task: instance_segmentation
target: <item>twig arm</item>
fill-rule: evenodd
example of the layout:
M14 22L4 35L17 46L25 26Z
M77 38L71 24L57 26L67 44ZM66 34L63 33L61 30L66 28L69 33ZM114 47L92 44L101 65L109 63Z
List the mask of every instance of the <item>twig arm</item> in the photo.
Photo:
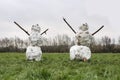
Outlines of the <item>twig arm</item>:
M45 33L46 35L46 32L50 29L47 29L41 33L41 35Z
M16 22L14 21L15 24L21 29L29 36L30 34L23 28Z
M66 20L67 19L63 18L64 22L70 27L72 31L76 34L76 32L70 25Z
M104 24L103 26L98 29L98 30L91 34L94 35L104 27Z

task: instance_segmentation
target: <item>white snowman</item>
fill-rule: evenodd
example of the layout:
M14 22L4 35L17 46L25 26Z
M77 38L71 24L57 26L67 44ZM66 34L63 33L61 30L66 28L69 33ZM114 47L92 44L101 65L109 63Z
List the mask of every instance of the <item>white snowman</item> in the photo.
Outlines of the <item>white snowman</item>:
M33 25L31 29L31 33L29 37L30 45L29 47L28 45L26 52L26 56L27 60L31 60L31 61L35 60L36 61L40 61L42 56L42 51L40 47L42 44L42 37L40 33L41 29L38 24L34 25Z
M75 45L70 48L70 60L78 59L81 60L86 61L90 59L91 57L91 51L89 47L90 47L91 39L92 41L92 36L89 32L88 30L88 26L86 22L84 25L83 23L82 27L81 25L78 32L76 33L75 38Z

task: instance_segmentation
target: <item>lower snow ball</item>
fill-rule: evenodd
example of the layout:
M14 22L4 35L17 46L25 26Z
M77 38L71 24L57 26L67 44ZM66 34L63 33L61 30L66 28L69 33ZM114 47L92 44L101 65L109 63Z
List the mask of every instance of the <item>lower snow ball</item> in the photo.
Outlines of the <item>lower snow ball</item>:
M81 60L86 61L90 59L91 57L91 52L90 48L86 46L80 46L82 45L78 46L80 45L75 45L71 47L70 50L70 60L78 59Z
M39 61L40 61L42 56L42 52L40 47L36 46L28 46L26 52L26 59L29 60L34 61L32 60Z

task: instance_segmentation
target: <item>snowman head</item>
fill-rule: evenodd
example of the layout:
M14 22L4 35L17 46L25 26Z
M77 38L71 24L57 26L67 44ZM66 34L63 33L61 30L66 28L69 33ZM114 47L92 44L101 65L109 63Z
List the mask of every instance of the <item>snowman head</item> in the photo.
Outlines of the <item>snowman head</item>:
M33 32L37 32L40 33L41 29L39 25L37 23L36 25L32 25L31 31Z
M88 24L86 22L85 24L81 24L83 25L79 27L80 30L85 31L89 29Z

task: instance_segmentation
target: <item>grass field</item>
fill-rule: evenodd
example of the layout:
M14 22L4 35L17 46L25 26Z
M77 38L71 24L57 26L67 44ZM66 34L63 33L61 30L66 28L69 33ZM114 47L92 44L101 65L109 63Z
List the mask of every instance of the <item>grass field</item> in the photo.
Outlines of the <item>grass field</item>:
M102 53L104 54L92 54L92 58L91 58L90 62L84 62L76 60L77 61L70 61L69 58L69 54L63 54L53 53L51 54L47 53L43 53L42 60L43 61L37 62L32 62L26 61L25 56L25 54L15 53L0 53L0 80L120 80L120 54L111 54L113 53L108 54Z

